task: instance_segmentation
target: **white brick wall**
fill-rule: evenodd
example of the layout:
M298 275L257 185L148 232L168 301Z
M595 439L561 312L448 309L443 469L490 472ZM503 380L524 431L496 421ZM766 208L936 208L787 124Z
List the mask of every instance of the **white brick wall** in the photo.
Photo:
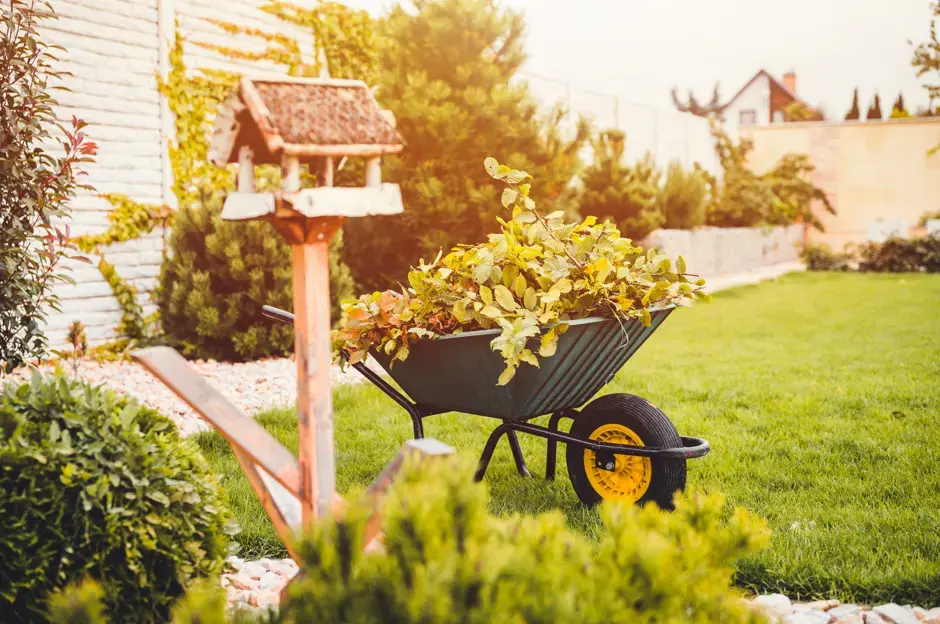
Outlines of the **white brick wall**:
M166 160L161 138L163 123L156 76L160 68L160 10L175 16L186 39L186 64L191 69L202 67L254 72L279 71L275 66L234 62L193 44L196 40L244 49L261 49L264 45L255 38L229 36L202 19L209 17L295 36L309 60L313 53L313 37L259 10L262 0L58 0L53 4L59 18L45 23L42 35L48 43L62 46L67 51L58 53L57 69L70 74L62 82L70 90L58 93L60 119L69 120L73 114L91 124L85 131L100 147L96 164L88 167L89 179L97 193L123 193L141 202L174 204L165 187ZM50 314L46 332L53 346L62 344L68 325L75 319L85 323L90 342L96 343L114 338L121 311L96 266L70 262L71 275L78 283L58 288L63 311ZM134 284L142 295L145 315L155 309L149 297L159 274L163 243L163 232L156 232L142 239L114 245L104 250L107 260L114 264L119 275ZM69 224L74 234L96 233L106 230L109 203L87 192L73 201ZM172 45L172 27L163 32Z

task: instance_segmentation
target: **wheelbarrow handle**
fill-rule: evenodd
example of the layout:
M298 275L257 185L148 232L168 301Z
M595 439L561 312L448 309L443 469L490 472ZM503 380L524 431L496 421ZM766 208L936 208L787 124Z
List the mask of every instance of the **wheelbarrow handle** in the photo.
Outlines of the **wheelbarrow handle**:
M295 315L294 314L272 306L264 305L262 308L262 314L267 317L288 324L294 324ZM341 353L342 357L347 361L349 360L349 355L344 349Z
M262 309L263 315L267 317L284 323L293 324L295 317L293 313L268 305L264 305Z

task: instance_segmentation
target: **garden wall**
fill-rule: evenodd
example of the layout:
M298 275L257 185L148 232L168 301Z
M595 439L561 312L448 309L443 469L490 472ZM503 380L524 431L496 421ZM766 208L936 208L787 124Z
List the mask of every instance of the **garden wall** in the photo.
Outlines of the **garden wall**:
M657 230L647 237L645 244L659 249L663 253L673 256L681 254L686 261L689 271L707 278L752 270L783 263L794 262L799 259L799 244L802 238L803 227L799 225L762 228L703 228L695 230Z
M310 31L297 29L259 10L263 0L54 0L54 8L60 19L44 22L42 35L47 42L67 49L59 52L58 70L71 73L62 82L70 91L55 94L61 105L57 112L62 121L76 115L91 124L85 131L100 147L96 164L88 167L89 181L99 193L123 193L140 202L174 204L171 169L167 156L167 140L173 136L173 121L157 90L157 74L167 70L169 50L173 43L175 19L187 40L185 61L190 69L201 67L246 71L247 65L235 63L193 44L200 41L251 50L262 49L257 39L226 35L203 18L214 18L287 34L299 40L304 50L314 51ZM74 263L72 275L78 284L60 287L57 292L62 300L62 313L50 315L46 333L53 345L62 344L68 323L77 319L86 324L89 340L95 344L115 337L114 329L121 316L110 289L95 266ZM163 244L161 231L141 239L111 246L104 250L106 259L115 265L119 275L134 285L144 298L145 315L154 309L149 297L159 274ZM85 193L75 199L69 225L74 236L107 230L110 205L93 193ZM255 62L250 67L254 74L267 68Z
M902 221L914 226L923 213L940 210L940 153L928 155L928 150L940 142L940 117L868 121L788 123L750 129L749 134L754 138L755 147L749 162L758 172L768 169L785 153L806 153L816 167L813 182L825 190L838 213L834 216L822 211L818 213L825 227L825 233L810 232L812 242L824 242L839 250L847 242L860 242L867 239L869 230L875 220Z

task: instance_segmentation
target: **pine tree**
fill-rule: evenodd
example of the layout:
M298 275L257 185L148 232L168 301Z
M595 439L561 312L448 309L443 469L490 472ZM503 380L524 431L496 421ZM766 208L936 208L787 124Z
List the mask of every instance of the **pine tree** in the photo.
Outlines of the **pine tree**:
M854 88L852 104L850 109L846 115L845 120L858 120L860 117L859 98L858 89Z
M867 120L871 120L875 119L879 120L883 119L883 116L880 104L880 96L876 93L872 104L868 110L866 117Z
M578 122L576 136L563 138L564 113L557 109L547 120L538 114L538 109L526 86L513 80L525 59L522 41L524 26L522 14L497 7L493 0L415 0L415 12L396 7L377 25L381 39L378 101L393 112L407 145L401 155L383 159L383 178L401 185L405 213L397 216L350 219L345 225L345 258L360 289L393 288L422 256L428 260L459 243L478 243L498 228L495 219L502 212L498 189L481 165L490 154L513 168L529 171L538 183L533 193L547 212L573 207L570 183L579 166L578 153L588 135L587 122Z
M893 105L891 114L890 118L894 119L901 118L908 118L912 116L906 110L903 98L903 94L899 94L897 99Z

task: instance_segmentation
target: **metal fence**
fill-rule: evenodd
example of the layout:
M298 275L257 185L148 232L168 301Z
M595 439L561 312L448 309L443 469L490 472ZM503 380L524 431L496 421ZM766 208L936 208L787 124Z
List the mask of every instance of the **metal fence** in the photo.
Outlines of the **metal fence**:
M520 77L528 82L530 90L546 109L561 102L571 113L566 121L572 130L578 116L582 115L590 120L596 130L617 128L626 132L626 159L633 162L649 152L660 167L665 167L672 161L678 161L690 169L696 162L715 175L720 172L706 119L670 108L648 105L630 98L627 94L613 92L605 93L574 87L571 83L527 72L521 72ZM592 158L588 148L582 156L588 159Z

